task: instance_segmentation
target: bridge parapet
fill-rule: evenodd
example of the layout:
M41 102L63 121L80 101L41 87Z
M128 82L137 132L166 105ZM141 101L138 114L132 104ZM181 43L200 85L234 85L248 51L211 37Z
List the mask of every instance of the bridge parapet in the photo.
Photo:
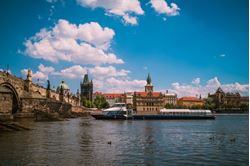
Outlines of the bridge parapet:
M79 106L80 102L80 98L76 96L68 93L69 94L63 94L63 101L59 101L60 97L60 93L56 91L45 88L42 86L33 83L30 79L30 77L25 80L9 73L0 71L0 88L3 87L7 88L9 90L8 93L4 93L4 90L0 91L0 106L3 106L3 104L8 103L12 103L12 101L14 101L11 109L2 110L0 108L0 113L4 111L6 114L6 110L10 113L31 112L36 106L40 108L45 105L49 110L50 109L54 108L49 106L53 105L52 103L62 103L67 104L71 106ZM49 96L47 95L48 91L51 92ZM46 103L50 103L48 107L48 105L46 106ZM6 100L11 100L7 103ZM54 105L58 105L59 104L54 104ZM57 110L59 109L54 109Z

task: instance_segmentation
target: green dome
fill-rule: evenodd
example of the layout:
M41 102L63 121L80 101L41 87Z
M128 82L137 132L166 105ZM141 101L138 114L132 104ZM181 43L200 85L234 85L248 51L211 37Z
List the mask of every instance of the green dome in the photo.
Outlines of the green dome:
M63 90L69 90L69 87L63 80L59 85L57 89L60 89L62 87Z

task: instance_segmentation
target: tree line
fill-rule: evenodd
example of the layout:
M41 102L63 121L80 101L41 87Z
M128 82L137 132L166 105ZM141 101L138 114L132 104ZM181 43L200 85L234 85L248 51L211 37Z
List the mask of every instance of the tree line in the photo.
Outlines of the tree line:
M84 107L91 108L96 108L100 109L105 108L109 108L110 106L108 102L106 100L104 96L98 95L97 95L94 100L94 101L89 100L85 99L83 99L82 104Z

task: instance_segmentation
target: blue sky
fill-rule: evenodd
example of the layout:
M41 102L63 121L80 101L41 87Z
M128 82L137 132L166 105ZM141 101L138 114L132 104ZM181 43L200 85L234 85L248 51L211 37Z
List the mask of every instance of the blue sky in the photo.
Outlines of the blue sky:
M48 77L54 86L58 85L61 79L66 80L74 93L78 88L82 75L76 72L75 75L63 74L62 70L68 69L73 66L78 66L79 71L89 70L90 76L96 84L96 90L116 92L117 91L130 91L142 89L148 72L151 74L155 89L160 90L168 89L180 95L192 95L203 94L214 91L216 87L221 86L227 91L239 91L243 94L248 94L249 71L248 46L248 0L191 0L187 1L179 0L163 1L168 4L169 9L161 12L162 8L157 10L149 0L140 1L139 8L133 2L131 11L122 8L122 13L110 11L110 6L105 5L105 1L112 4L112 0L100 0L95 4L86 4L85 0L47 0L28 0L24 1L14 0L1 0L0 11L1 28L0 32L1 54L0 68L5 69L8 63L12 73L18 76L22 76L21 70L24 74L26 69L31 68L34 73L41 71L36 74L36 78L40 78L40 84ZM124 63L104 62L95 63L91 61L87 63L82 60L63 60L59 57L57 62L48 60L49 53L46 58L35 58L35 53L27 50L26 40L31 40L33 45L40 40L30 39L43 28L50 32L58 24L60 19L65 21L69 24L77 26L93 22L97 23L102 28L109 28L109 37L102 39L109 44L108 48L102 49L105 53L113 53L117 59L121 59ZM126 21L125 15L136 19L136 23ZM89 42L96 49L100 49L98 44ZM171 2L179 7L175 12ZM112 9L122 7L116 4ZM65 70L74 74L75 70ZM51 70L50 74L45 72Z

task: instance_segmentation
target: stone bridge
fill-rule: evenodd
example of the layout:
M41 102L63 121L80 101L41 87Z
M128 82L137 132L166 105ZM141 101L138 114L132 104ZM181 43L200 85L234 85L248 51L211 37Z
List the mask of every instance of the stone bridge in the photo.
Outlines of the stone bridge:
M45 88L36 84L32 83L32 72L30 71L28 72L26 81L8 73L0 71L0 115L14 115L19 116L28 115L32 115L32 113L35 109L42 110L65 111L73 108L71 107L80 107L80 94L74 95L70 94L69 91L67 93L62 90L58 91L52 90L49 88Z

